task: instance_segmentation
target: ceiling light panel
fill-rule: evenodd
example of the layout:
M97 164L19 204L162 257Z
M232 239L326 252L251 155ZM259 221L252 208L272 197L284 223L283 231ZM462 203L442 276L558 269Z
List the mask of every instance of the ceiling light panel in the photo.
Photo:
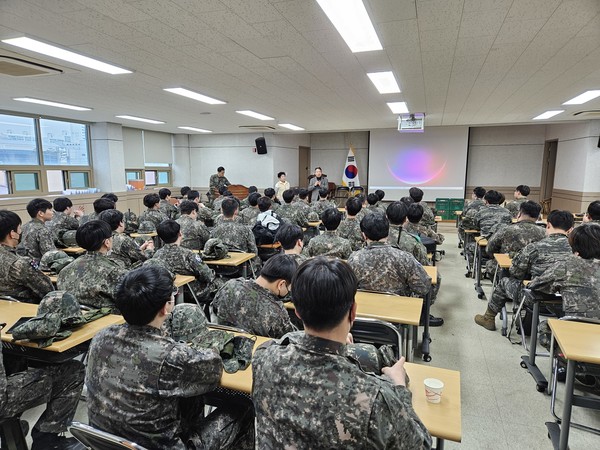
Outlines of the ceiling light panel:
M409 113L409 111L406 102L391 102L387 103L388 106L394 114L405 114Z
M274 118L255 112L251 110L239 110L235 112L241 114L261 120L265 121L268 120L275 120Z
M393 72L389 71L384 72L366 73L379 92L380 94L397 93L401 92L399 87L394 76Z
M212 133L212 131L210 130L203 129L194 127L184 126L179 126L178 129L180 129L197 132L204 133Z
M598 97L600 97L600 90L589 90L567 101L562 105L576 105L585 103Z
M177 88L165 88L164 90L172 93L186 97L205 103L213 105L220 104L226 104L226 102L206 96L202 94L183 88L179 87Z
M551 110L543 113L533 118L532 120L543 120L548 119L557 115L565 111L563 110Z
M143 118L134 116L126 115L118 115L114 117L125 119L128 120L143 122L145 123L158 124L164 124L165 122L152 119Z
M304 131L305 129L301 127L292 124L286 123L280 123L279 126L282 127L295 131Z
M79 111L89 111L92 109L90 108L72 105L51 101L33 98L24 97L22 98L13 98L13 100L24 102L32 103L61 108Z

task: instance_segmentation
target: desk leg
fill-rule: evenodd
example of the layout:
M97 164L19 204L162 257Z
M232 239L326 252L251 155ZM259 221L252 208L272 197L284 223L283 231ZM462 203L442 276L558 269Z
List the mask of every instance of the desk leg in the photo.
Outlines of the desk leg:
M403 325L402 328L403 332L404 346L405 349L404 354L407 362L413 362L414 357L413 344L413 326Z
M481 278L482 246L479 245L479 243L476 243L477 249L476 265L475 276L476 280L475 285L475 289L478 293L478 298L481 299L486 300L486 296L481 286Z
M570 427L573 396L575 369L575 360L567 360L567 368L565 386L565 394L562 419L560 430L560 435L559 450L567 450Z
M242 277L244 278L248 278L248 266L249 262L244 262L242 269Z
M176 300L176 304L180 304L184 303L184 292L185 286L181 286L179 289L178 294Z
M444 448L444 439L440 438L436 438L437 441L436 450L443 450Z
M548 384L547 380L535 363L537 342L537 335L539 320L540 301L534 301L531 331L530 348L528 356L522 356L521 366L528 369L528 370L536 382L536 389L540 392L545 392L547 388Z
M429 326L429 322L431 302L431 289L425 297L425 302L424 307L425 309L424 314L425 318L424 329L422 340L422 360L430 363L431 359L429 347L430 343Z

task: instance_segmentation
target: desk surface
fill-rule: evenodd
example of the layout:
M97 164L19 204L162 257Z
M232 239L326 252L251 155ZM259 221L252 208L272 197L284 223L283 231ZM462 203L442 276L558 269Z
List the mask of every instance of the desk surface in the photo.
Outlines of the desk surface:
M157 232L151 232L147 233L131 233L129 236L133 238L144 237L155 237L157 236Z
M463 211L454 211L454 214L457 216L461 216Z
M281 247L281 246L280 242L276 242L272 244L266 244L258 245L257 247L260 249L276 249Z
M219 260L205 260L204 262L208 265L233 266L238 266L250 260L256 256L254 253L234 252L228 252L228 258ZM194 250L195 253L199 253L200 251Z
M600 325L570 321L553 319L549 319L548 322L556 339L566 358L574 361L595 364L600 364Z
M62 251L68 254L77 254L84 253L86 250L80 247L68 247L64 248L61 248Z
M487 246L488 242L485 238L481 236L478 236L474 238L478 245L483 247Z
M423 266L428 275L431 279L431 284L436 286L437 282L437 266Z
M63 352L91 339L97 333L101 330L111 325L124 323L123 317L118 315L108 315L74 330L70 337L61 341L54 342L51 346L44 348L43 350L55 352ZM22 317L36 317L38 305L34 304L13 302L0 300L0 316L3 321L7 323L5 330L10 329L15 322ZM18 345L29 347L38 348L38 344L25 341L18 341ZM12 342L12 335L2 332L2 341Z
M479 234L480 232L480 230L468 229L469 230L465 230L463 231L467 234Z
M510 268L512 261L508 254L494 253L494 257L501 268Z
M310 227L317 227L321 225L321 221L319 220L320 221L308 222L307 221L307 225Z
M192 275L183 275L177 274L175 278L174 283L176 287L180 287L185 285L195 280L195 277Z

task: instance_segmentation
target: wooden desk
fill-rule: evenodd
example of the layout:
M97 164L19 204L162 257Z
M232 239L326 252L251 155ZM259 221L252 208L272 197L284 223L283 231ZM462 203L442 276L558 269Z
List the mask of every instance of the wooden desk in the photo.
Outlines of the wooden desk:
M257 245L258 249L277 249L281 247L281 246L280 242L276 242L272 244L267 244Z
M233 390L247 394L252 394L252 365L250 364L245 370L230 374L224 371L223 371L220 383L221 387ZM260 336L256 336L256 341L253 350L253 354L257 347L270 340L271 338ZM247 336L252 338L254 335L239 333L234 333L237 335Z
M582 396L574 396L573 390L576 362L600 365L600 325L553 319L549 319L548 323L567 361L567 367L562 421L560 427L555 423L547 423L548 430L554 445L557 434L552 431L559 431L559 449L564 450L568 449L568 441L570 428L572 405L584 406L578 401Z
M86 250L80 247L68 247L60 249L61 250L69 255L76 255L84 253Z
M308 227L319 227L321 225L321 221L319 220L320 221L311 222L307 222Z
M178 287L181 287L195 280L195 277L192 275L183 275L177 274L174 281L174 285Z
M460 221L462 217L462 211L454 211L454 213L456 217L456 226L458 229Z
M155 237L157 236L157 232L151 232L147 233L131 233L129 236L132 238L145 237Z
M442 220L443 220L441 216L435 216L434 219L435 222L442 222Z
M431 284L436 286L437 282L437 267L435 266L423 266L428 275L431 279Z
M512 263L512 260L508 254L494 253L494 258L495 258L497 262L499 267L503 269L509 269Z
M217 260L209 260L203 261L208 265L220 266L235 267L243 265L243 277L246 278L247 276L247 262L254 258L257 255L253 253L237 252L228 252L228 258ZM192 250L196 253L201 253L197 250Z

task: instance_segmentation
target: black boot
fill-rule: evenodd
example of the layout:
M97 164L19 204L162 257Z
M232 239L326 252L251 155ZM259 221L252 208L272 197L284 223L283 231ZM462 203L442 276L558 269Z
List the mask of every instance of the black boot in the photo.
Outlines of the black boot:
M48 433L39 431L34 428L31 433L33 442L31 450L85 450L85 446L78 441L78 439L61 436L57 433Z

